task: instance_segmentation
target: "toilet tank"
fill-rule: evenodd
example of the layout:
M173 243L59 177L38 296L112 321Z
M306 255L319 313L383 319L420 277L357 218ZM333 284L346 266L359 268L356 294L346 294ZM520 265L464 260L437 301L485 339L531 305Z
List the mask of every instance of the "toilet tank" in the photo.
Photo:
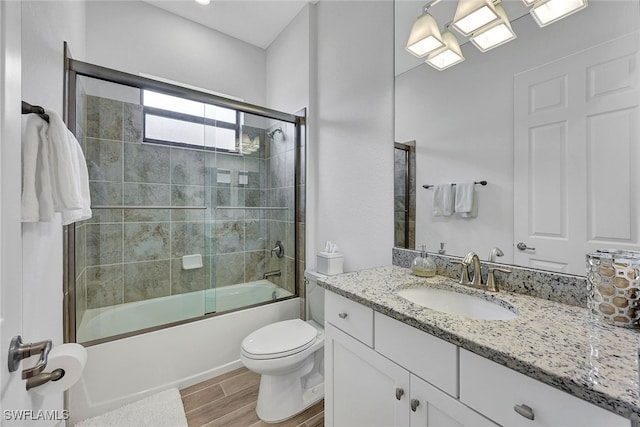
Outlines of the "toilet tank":
M306 296L307 320L313 320L322 325L324 325L324 294L325 290L317 284L318 279L325 279L326 276L318 273L314 270L308 270L304 272L307 280L306 289Z

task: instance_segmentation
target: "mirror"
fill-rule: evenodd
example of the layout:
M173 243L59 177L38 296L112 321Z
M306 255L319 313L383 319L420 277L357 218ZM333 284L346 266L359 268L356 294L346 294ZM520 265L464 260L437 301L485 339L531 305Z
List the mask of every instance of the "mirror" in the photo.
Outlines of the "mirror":
M440 72L404 50L413 21L421 14L427 1L395 0L396 53L395 67L395 142L415 141L416 167L416 213L415 246L425 244L429 252L437 253L442 242L447 255L463 256L472 250L486 261L493 247L499 247L505 254L495 261L584 276L584 254L599 248L640 249L638 175L632 166L640 161L638 117L638 30L640 26L640 5L638 0L591 0L587 8L543 28L536 24L522 0L502 0L503 5L517 36L515 40L483 53L454 30L466 60ZM477 186L478 214L477 218L462 218L459 213L448 217L433 217L432 212L433 190L422 188L426 184L461 183L482 180L489 182L486 186ZM455 13L456 0L444 0L428 9L442 29ZM572 138L584 144L582 149L573 148ZM596 109L610 103L615 106L604 112ZM577 107L581 122L577 123L572 115ZM519 250L515 246L521 242L532 249Z

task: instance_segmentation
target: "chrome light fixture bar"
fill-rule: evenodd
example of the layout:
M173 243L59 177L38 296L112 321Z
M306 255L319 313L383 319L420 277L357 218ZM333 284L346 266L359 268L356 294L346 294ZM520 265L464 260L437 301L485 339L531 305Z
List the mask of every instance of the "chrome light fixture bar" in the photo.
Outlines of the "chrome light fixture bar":
M470 40L481 52L485 52L513 40L517 37L511 26L509 19L503 7L499 2L495 6L496 11L500 17L499 21L489 25L474 33Z
M429 55L427 60L424 62L440 71L448 68L461 62L465 59L463 55L459 44L454 34L450 30L446 29L442 36L445 46Z
M472 35L472 33L500 19L492 0L459 0L452 25L458 32L467 37Z
M424 7L424 11L422 15L417 18L412 27L410 33L405 49L414 56L421 58L438 49L444 46L443 40L436 21L428 12L428 8L442 0L435 0Z
M534 3L530 13L539 26L543 27L566 17L587 7L588 5L588 0L539 0ZM528 5L532 2L529 0L522 0Z

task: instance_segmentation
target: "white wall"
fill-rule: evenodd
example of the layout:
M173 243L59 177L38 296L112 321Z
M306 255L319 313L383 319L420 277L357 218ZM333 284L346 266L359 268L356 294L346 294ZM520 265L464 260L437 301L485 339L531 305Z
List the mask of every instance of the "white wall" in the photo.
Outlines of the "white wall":
M500 247L506 255L499 261L512 263L513 252L513 75L531 68L555 60L639 28L638 0L590 2L588 8L572 16L544 28L539 28L531 18L527 16L514 23L513 27L518 36L516 40L483 54L470 44L463 46L464 62L440 73L425 64L396 77L396 142L416 139L417 177L416 246L426 244L428 251L436 252L440 242L445 242L448 255L463 255L472 249L485 259L494 245ZM478 188L479 214L476 219L464 219L457 217L435 218L431 215L432 191L423 189L422 184L487 180L490 185Z
M309 22L311 5L306 5L292 21L278 36L266 50L266 107L290 113L294 113L301 109L309 106L309 79L310 65L309 61L310 51L310 32Z
M316 245L313 252L307 255L312 268L315 264L315 251L322 250L325 240L337 242L345 256L345 272L391 263L391 248L393 244L393 1L329 1L317 3L315 21L315 57L311 59L315 68L315 84L311 109L315 112L315 130L312 134L309 151L309 167L310 191L308 207L314 206L315 212L308 212L308 217L315 215Z
M146 73L241 98L246 102L261 105L265 102L265 50L176 16L164 10L140 1L89 1L87 5L87 62L134 74Z

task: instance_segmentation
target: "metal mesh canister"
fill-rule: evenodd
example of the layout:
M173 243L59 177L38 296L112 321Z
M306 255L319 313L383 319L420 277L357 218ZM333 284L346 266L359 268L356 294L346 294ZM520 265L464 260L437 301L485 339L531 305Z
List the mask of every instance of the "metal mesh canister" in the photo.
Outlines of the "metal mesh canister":
M603 321L619 326L634 328L640 327L640 252L612 250L600 250L586 255L588 295L588 307L592 316Z

